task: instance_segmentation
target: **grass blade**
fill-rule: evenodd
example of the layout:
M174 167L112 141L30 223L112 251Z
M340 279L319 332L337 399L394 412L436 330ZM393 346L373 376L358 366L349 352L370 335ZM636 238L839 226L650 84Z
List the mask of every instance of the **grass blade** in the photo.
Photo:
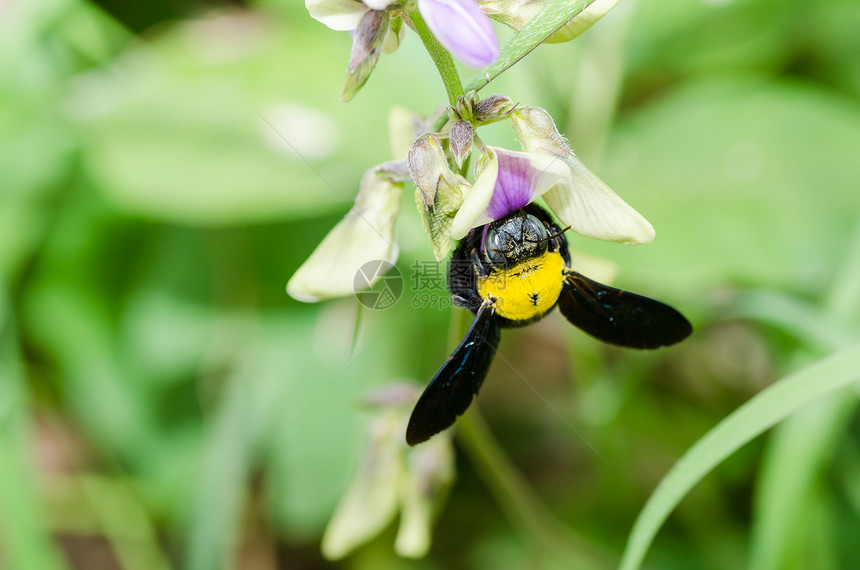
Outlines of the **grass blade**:
M815 484L832 458L840 438L848 428L860 402L859 393L846 398L839 394L832 394L785 421L768 438L756 486L750 547L750 568L768 570L786 567L800 543L803 550L807 550L815 534L817 521L807 515L812 506ZM829 352L848 345L847 339L857 338L855 314L860 306L860 298L856 293L860 288L860 229L858 224L852 240L848 242L844 259L824 303L824 312L791 297L769 307L772 317L769 321L778 326L782 323L785 330L806 342L807 347ZM757 302L748 300L751 309ZM802 310L792 310L794 305Z
M750 568L761 570L774 570L788 567L789 554L798 542L810 541L811 533L805 533L800 529L810 529L814 523L803 515L809 508L815 482L833 455L840 437L845 431L857 407L857 396L846 397L842 394L833 394L810 405L781 424L769 437L756 488L750 548Z
M848 385L860 379L860 344L832 355L782 379L757 395L725 419L691 447L663 479L638 516L627 542L620 566L621 570L635 570L639 568L651 542L669 514L692 487L697 483L715 466L753 438L807 404Z

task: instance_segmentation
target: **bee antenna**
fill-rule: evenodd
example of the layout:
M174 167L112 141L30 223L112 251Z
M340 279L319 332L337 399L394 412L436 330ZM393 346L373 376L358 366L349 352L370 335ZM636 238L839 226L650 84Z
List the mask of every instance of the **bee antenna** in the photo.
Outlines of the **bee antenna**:
M556 233L540 240L538 241L548 241L556 238L560 236L566 232L567 231L571 229L571 225L568 225L568 226L562 229Z
M523 240L533 243L539 243L552 240L560 236L571 228L569 224L568 226L562 229L556 233L544 238L541 238L537 240L532 240L527 238ZM498 250L493 250L496 251Z

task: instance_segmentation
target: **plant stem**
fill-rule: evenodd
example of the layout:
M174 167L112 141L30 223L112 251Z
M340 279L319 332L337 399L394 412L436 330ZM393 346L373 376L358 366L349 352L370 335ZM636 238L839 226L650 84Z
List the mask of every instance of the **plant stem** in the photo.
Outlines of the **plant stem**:
M526 536L531 536L549 552L572 567L581 570L594 570L613 567L615 563L612 555L573 532L557 519L545 506L516 468L496 441L481 416L475 402L468 411L458 419L456 435L464 451L469 457L476 470L495 497L511 523ZM448 333L448 344L452 347L457 345L464 331L467 311L456 310L452 313Z
M417 9L413 8L407 13L413 28L419 36L437 68L445 86L451 106L456 106L458 96L464 95L464 90L452 57L448 51L439 43L430 31Z
M530 535L550 552L573 568L584 570L607 568L614 566L609 554L572 531L557 519L540 500L495 440L474 403L470 410L458 420L458 439L480 475L496 498L510 522L526 535Z

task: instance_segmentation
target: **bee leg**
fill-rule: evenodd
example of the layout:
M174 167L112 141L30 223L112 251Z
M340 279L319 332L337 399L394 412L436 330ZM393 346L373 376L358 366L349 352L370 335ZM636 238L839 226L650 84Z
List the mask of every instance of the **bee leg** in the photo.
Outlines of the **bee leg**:
M481 305L482 299L476 295L467 297L455 294L452 294L452 301L454 305L467 309L475 313Z
M454 305L467 309L474 313L479 309L481 303L481 299L477 292L476 275L478 269L474 264L473 254L458 249L450 262L448 274L448 288Z
M472 248L470 256L473 264L475 268L476 275L484 276L488 274L489 270L484 263L479 252L478 252L477 248Z
M571 263L570 254L567 241L564 233L559 230L561 229L553 225L551 229L558 235L550 241L553 250L561 253L566 266L570 267Z

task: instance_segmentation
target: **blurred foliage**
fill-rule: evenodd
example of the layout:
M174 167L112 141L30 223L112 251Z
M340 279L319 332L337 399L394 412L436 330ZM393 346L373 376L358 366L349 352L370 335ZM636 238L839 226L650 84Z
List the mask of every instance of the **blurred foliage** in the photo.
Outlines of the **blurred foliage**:
M131 5L112 0L0 1L0 448L0 566L19 569L327 568L319 552L320 536L362 455L369 413L356 404L365 389L403 376L427 381L446 354L451 309L430 305L408 284L414 261L433 259L407 191L399 224L400 270L407 278L406 296L393 309L358 316L354 299L304 306L284 294L286 280L352 203L362 171L391 157L386 131L388 110L396 104L426 115L447 98L416 36L380 62L364 90L347 106L337 100L351 40L313 21L296 0L270 0L241 4L168 1ZM616 560L647 496L686 449L711 427L776 378L859 339L860 121L860 6L854 0L643 1L625 2L572 44L543 46L484 90L548 109L586 162L655 225L659 239L642 249L573 238L574 263L580 251L614 260L620 269L617 284L673 303L694 319L698 334L680 346L654 353L623 351L594 342L555 317L505 336L479 403L500 445L556 517ZM736 453L699 484L669 519L647 559L653 568L849 568L860 556L860 424L855 390L818 403ZM506 516L467 456L460 454L457 480L438 524L429 558L409 563L392 554L393 528L334 567L349 568L561 568L565 563ZM491 144L513 144L506 125L493 125L483 138Z

